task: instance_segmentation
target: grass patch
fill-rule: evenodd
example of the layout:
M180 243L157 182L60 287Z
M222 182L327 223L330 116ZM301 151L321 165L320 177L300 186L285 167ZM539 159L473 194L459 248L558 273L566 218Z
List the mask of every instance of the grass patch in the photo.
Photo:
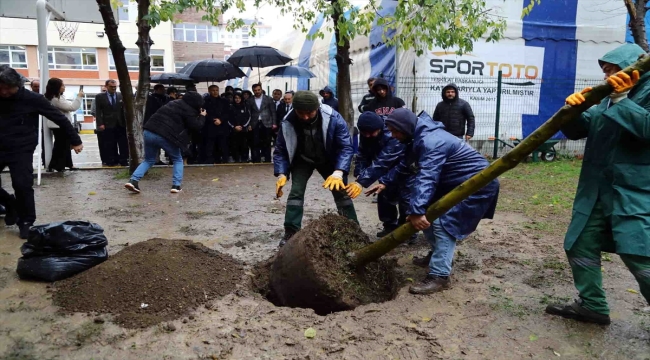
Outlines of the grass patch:
M571 212L582 161L578 160L560 160L549 163L529 163L521 164L500 177L501 188L497 210L500 211L521 213L535 221L525 225L526 228L544 233L557 235L564 232L571 217Z
M540 304L545 305L561 303L567 303L572 299L569 297L562 297L551 295L545 294L541 297L540 302Z
M157 180L163 177L163 173L162 169L151 168L147 173L146 172L145 178L149 180ZM115 173L114 177L112 177L116 180L129 180L131 176L129 169L122 169Z
M77 346L81 346L89 342L93 341L102 333L103 329L103 325L95 323L92 321L83 324L82 326L72 333L74 341Z
M494 310L498 310L503 311L515 317L522 318L528 314L528 309L524 306L520 304L516 304L513 299L505 294L501 288L494 286L490 286L489 290L490 292L490 296L496 301L490 304L490 306Z
M213 216L217 216L226 214L226 212L222 211L189 211L184 213L189 220L197 220L206 217Z

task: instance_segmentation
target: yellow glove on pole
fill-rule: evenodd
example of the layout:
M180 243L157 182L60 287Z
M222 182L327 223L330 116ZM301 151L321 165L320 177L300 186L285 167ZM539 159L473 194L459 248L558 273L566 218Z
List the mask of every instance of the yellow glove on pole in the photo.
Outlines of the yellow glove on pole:
M336 170L326 180L323 185L323 187L330 190L331 191L335 191L333 190L339 191L344 190L346 186L345 185L343 181L343 172L339 170Z
M350 184L346 187L346 191L349 197L353 199L357 198L361 193L363 188L362 187L359 183L355 182L351 184Z
M282 174L278 176L276 184L276 198L278 198L282 197L283 193L282 188L286 185L287 179L287 177L283 174Z
M581 104L585 102L585 98L583 95L591 91L593 89L590 87L586 87L580 92L578 92L574 93L565 99L566 103L572 106L576 106Z

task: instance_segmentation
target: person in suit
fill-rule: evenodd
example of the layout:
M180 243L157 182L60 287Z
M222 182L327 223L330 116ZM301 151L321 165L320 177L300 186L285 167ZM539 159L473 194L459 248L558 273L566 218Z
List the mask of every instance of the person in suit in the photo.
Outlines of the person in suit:
M204 98L205 102L203 106L207 112L205 124L203 125L202 164L228 163L230 126L228 122L230 115L230 105L227 100L221 97L219 93L219 87L216 85L211 85L208 89L209 93L208 97ZM216 150L220 150L218 156L215 156Z
M264 162L271 163L271 145L273 126L277 124L276 117L276 106L272 98L263 94L261 84L254 84L252 87L254 96L248 99L247 104L251 114L251 126L248 130L253 132L254 142L254 150L252 155L254 163L260 163L263 156Z
M276 115L276 125L279 130L282 121L286 115L290 112L292 108L293 92L286 92L284 95L283 100L277 108Z
M106 81L105 85L107 90L106 93L98 94L95 99L96 109L96 117L97 131L103 133L103 138L105 157L107 166L128 166L128 161L129 157L125 115L123 99L121 94L117 92L117 81L111 79Z

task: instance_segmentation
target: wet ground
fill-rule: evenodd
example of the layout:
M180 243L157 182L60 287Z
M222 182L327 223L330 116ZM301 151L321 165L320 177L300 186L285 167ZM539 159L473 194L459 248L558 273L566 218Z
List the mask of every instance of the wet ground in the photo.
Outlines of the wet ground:
M249 289L250 270L233 293L199 308L189 316L142 330L127 330L116 325L107 318L84 314L62 315L52 303L48 284L20 281L14 273L22 242L15 227L0 227L0 359L437 359L650 359L650 313L641 311L646 305L633 278L615 255L604 258L605 286L612 310L613 324L607 327L578 323L545 315L542 309L553 300L569 301L575 293L561 245L563 237L538 230L535 222L519 214L501 211L494 220L483 221L477 231L458 246L452 290L429 296L408 295L408 282L424 277L424 269L409 265L413 254L425 254L427 245L403 246L392 252L407 280L394 301L361 306L354 310L321 316L308 309L278 308ZM122 186L125 180L115 178L118 170L94 170L44 177L42 186L36 189L38 223L70 219L95 221L105 228L111 255L121 250L124 246L152 238L191 239L243 261L249 267L273 255L282 232L284 201L274 200L274 179L270 165L187 168L182 194L170 194L171 169L163 169L141 182L142 195L129 194ZM321 180L313 178L307 195L305 217L307 221L335 208L330 193L320 188ZM355 200L363 230L374 235L378 228L376 209L368 197ZM316 330L313 338L304 337L308 327ZM2 174L3 185L9 186L8 174ZM502 199L506 200L511 191L503 191Z

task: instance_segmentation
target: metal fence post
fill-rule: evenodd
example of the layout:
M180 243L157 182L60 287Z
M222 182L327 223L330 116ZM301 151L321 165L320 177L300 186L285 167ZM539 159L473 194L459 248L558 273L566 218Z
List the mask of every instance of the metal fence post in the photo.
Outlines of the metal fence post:
M498 72L497 94L496 103L495 126L495 138L494 143L493 160L496 160L498 157L499 135L500 111L501 103L502 81L502 72L500 69Z

